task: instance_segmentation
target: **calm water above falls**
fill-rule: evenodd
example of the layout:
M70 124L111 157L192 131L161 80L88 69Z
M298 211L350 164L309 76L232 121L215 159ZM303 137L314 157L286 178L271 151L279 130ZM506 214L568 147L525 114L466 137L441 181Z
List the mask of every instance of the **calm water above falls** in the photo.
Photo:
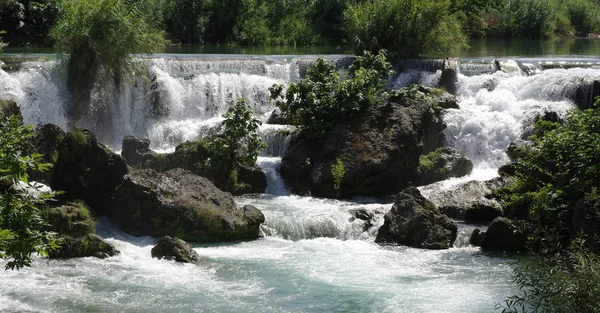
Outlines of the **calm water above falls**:
M269 180L268 194L237 197L238 205L253 204L265 212L264 237L257 241L195 246L202 259L200 265L183 265L150 258L150 250L155 242L155 238L136 238L115 230L107 220L100 220L98 231L121 250L122 255L104 260L89 258L62 261L36 260L32 267L21 272L0 272L0 311L5 312L468 312L491 312L496 304L515 290L511 280L511 259L483 254L476 248L468 246L466 239L473 227L461 224L459 239L454 248L444 251L430 251L401 247L383 247L374 243L374 236L391 204L379 203L373 199L342 201L290 195L277 172L281 157L289 146L291 127L262 125L261 133L271 147L258 159ZM260 58L237 57L237 62L188 58L184 60L154 59L148 64L154 79L153 94L149 94L141 81L118 92L110 89L97 90L94 105L111 103L108 121L112 127L106 127L90 117L80 122L99 129L99 136L117 151L121 137L130 134L150 138L155 149L168 151L184 140L197 138L213 131L229 101L241 96L247 97L257 113L266 118L273 107L266 99L266 87L296 79L311 61L304 58L292 58L283 62ZM570 99L577 88L600 76L600 69L563 69L541 70L530 77L519 71L485 74L486 65L469 65L459 78L460 109L446 112L447 142L475 161L475 170L471 177L455 179L423 189L426 194L468 179L485 179L495 175L495 169L506 161L504 150L512 140L517 139L533 116L544 109L562 112L573 105ZM33 62L17 73L0 72L0 98L13 98L20 104L27 122L34 124L53 122L65 127L70 127L69 102L60 73L53 62ZM397 86L414 80L435 85L440 73L415 70L396 78ZM375 214L374 226L364 232L364 221L350 219L361 208ZM158 117L149 113L157 105L163 109Z

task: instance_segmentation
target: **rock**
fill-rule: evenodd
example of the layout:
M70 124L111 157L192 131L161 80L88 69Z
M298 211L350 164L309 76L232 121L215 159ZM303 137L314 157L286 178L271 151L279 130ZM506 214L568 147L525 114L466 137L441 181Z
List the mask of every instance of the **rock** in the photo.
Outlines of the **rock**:
M502 217L496 217L489 226L486 232L482 232L478 229L474 230L469 242L473 245L479 246L485 251L506 251L510 252L521 251L525 251L526 247L526 236L518 232L514 226L512 220Z
M24 121L19 107L15 101L9 100L4 100L0 99L0 122L5 121L3 120L7 119L12 116L16 116L20 121Z
M113 245L106 242L99 236L94 234L89 234L83 237L77 238L69 236L65 236L62 244L60 248L49 252L49 258L58 258L62 259L67 258L71 258L88 257L92 256L100 258L105 258L110 256L114 256L120 253Z
M600 80L594 80L590 82L583 82L577 85L576 90L572 94L571 98L578 108L582 110L592 108L594 105L596 97L600 95Z
M256 165L252 166L236 165L238 184L233 185L228 171L221 168L213 168L205 165L210 157L206 145L211 141L208 139L192 142L188 141L178 145L173 153L161 154L153 152L149 149L149 141L132 137L126 137L123 141L122 155L130 166L137 168L143 168L152 169L159 172L163 172L177 168L182 168L191 171L195 174L205 177L215 184L218 188L235 194L258 193L263 193L266 189L266 174Z
M287 120L283 115L280 109L276 108L271 114L269 118L266 123L267 124L282 125L286 125L290 124Z
M453 223L451 219L439 212L433 203L425 199L415 187L409 187L398 194L396 201L389 212L384 217L384 223L379 230L375 241L378 243L399 244L417 248L434 249L447 249L452 247L457 235L457 226Z
M444 88L448 93L452 94L456 94L457 90L458 77L459 67L459 63L458 59L448 59L448 58L444 60L444 64L438 87Z
M49 223L49 230L59 233L59 234L77 238L86 236L86 235L95 233L95 224L91 216L88 208L83 204L79 202L73 202L58 207L45 209L46 210L41 211L45 221Z
M66 192L59 198L66 200L82 199L95 212L100 215L109 215L111 211L111 197L115 189L128 171L124 160L101 143L98 143L94 134L87 130L76 128L67 133L58 150L58 154L51 181L51 189L56 190L62 190Z
M468 223L489 223L495 218L503 214L503 209L500 203L491 196L493 191L509 182L510 178L499 177L488 181L470 181L459 185L452 190L431 193L429 200L433 202L439 209L443 213L453 218L465 220Z
M350 197L362 195L380 197L393 194L413 184L417 177L417 169L420 155L434 150L442 145L444 124L441 118L441 109L428 100L403 98L371 107L365 114L346 124L338 124L321 139L300 139L282 159L281 175L293 192L297 194L308 194L321 197ZM343 162L346 172L342 179L339 193L333 189L333 176L330 169L338 158Z
M126 160L127 164L133 167L139 168L143 168L145 163L151 160L154 156L152 151L149 147L151 142L147 139L138 139L132 136L126 136L122 142L122 149L121 156Z
M195 263L199 261L199 256L188 243L178 238L166 236L159 240L156 246L152 248L151 253L152 257L154 258L170 260L175 260L176 262L189 263Z
M66 135L60 126L53 124L46 124L39 127L34 130L34 136L32 142L32 151L42 155L42 162L54 165L58 158L58 149ZM30 180L44 183L50 185L54 171L54 167L52 165L49 170L44 172L36 171L30 171Z
M418 176L416 183L418 186L431 184L435 182L445 180L451 177L460 177L470 174L473 168L472 162L460 154L456 149L447 147L443 148L440 148L429 154L421 156L419 161Z
M259 236L259 225L264 222L264 216L258 209L248 206L238 210L231 194L222 191L206 178L198 176L189 171L181 169L175 169L162 173L149 169L133 170L127 175L114 194L114 208L112 217L118 226L125 231L137 236L175 236L187 241L198 242L209 242L254 239Z

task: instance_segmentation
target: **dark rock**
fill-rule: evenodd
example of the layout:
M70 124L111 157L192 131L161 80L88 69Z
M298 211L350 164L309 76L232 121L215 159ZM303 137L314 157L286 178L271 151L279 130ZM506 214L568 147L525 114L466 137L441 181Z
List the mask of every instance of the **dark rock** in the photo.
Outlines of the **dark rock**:
M509 182L511 178L504 178L500 177L487 181L471 181L458 185L453 190L430 193L429 200L433 202L439 209L443 213L451 217L464 220L468 223L488 223L497 217L503 215L503 209L500 203L491 196L493 191Z
M175 169L162 173L147 169L133 171L127 175L116 191L114 197L114 209L112 217L118 226L125 231L137 236L145 235L154 236L174 236L188 241L199 242L209 242L254 239L259 236L259 226L264 220L262 213L253 207L248 206L241 209L236 208L232 195L220 190L206 178L195 175L191 172L181 169Z
M151 253L152 257L154 258L170 260L175 260L176 262L189 263L195 263L199 261L199 257L195 250L186 242L178 238L166 236L159 240L156 246L152 248Z
M489 226L486 232L482 232L478 229L474 230L469 242L473 245L479 246L485 251L508 251L512 252L519 251L525 251L526 247L526 236L518 232L514 226L512 220L502 217L496 217Z
M399 244L417 248L434 249L446 249L452 247L457 235L457 226L453 223L451 219L439 212L433 203L425 199L415 187L409 187L398 194L396 201L389 212L384 217L384 223L379 230L376 239L377 243Z
M152 169L159 172L164 172L172 169L179 168L185 169L191 171L195 174L205 177L215 184L218 188L235 194L258 193L263 193L266 189L266 174L257 166L247 166L236 164L235 167L238 177L238 183L233 185L228 170L224 168L213 168L205 165L210 157L207 147L209 139L194 142L188 141L178 145L173 153L161 154L152 152L149 148L149 141L143 139L141 140L134 137L126 137L123 141L123 146L122 155L130 166L137 168L143 168Z
M42 213L45 221L49 223L49 230L59 233L59 234L77 238L86 236L86 235L95 233L95 224L91 216L88 208L84 204L77 202L73 202L58 207L45 209Z
M521 136L521 140L525 140L526 141L530 140L532 136L541 134L539 130L535 129L534 125L538 121L542 120L543 121L556 122L554 123L564 124L565 120L555 111L544 110L543 112L536 112L531 115L524 123L525 127ZM517 144L521 145L524 143L517 141Z
M461 177L470 174L473 168L472 162L460 154L456 149L447 147L443 148L440 148L431 153L420 157L419 166L419 175L416 181L416 185L427 185L439 181L445 180L451 177Z
M131 136L126 136L122 142L122 147L121 156L126 160L127 164L133 167L139 168L143 168L145 163L150 161L154 156L152 151L149 147L151 142L147 139L139 139L135 137Z
M76 128L66 134L65 138L59 146L58 153L51 182L52 190L62 190L66 193L61 195L61 199L68 200L81 199L85 201L93 211L100 215L109 215L111 211L111 197L116 187L121 181L128 170L124 160L101 143L98 143L94 134L87 130Z
M361 209L356 211L350 221L351 222L357 219L365 221L364 225L363 226L363 231L368 231L373 225L373 221L374 217L373 213L369 212L365 209Z
M9 100L4 100L0 99L0 122L5 121L3 120L7 119L12 116L16 116L19 120L23 121L23 118L19 107L15 101Z
M575 91L572 95L572 99L575 103L578 108L582 110L592 108L594 105L596 97L600 95L600 80L596 80L589 82L583 82L583 81L579 84L577 84Z
M514 176L514 175L516 172L517 168L515 163L509 163L502 166L498 169L498 172L500 176Z
M90 257L91 256L101 258L105 258L110 256L114 256L120 253L113 245L106 242L99 236L94 234L90 234L77 238L69 236L64 236L62 244L60 248L49 252L49 258L58 258L62 259L69 258Z
M439 87L443 88L451 94L456 94L457 90L458 77L459 67L459 63L458 59L448 59L448 58L444 60L444 64L442 72L438 86Z
M42 162L54 165L58 158L58 149L66 135L60 126L53 124L46 124L39 127L34 130L34 136L32 142L32 151L42 155ZM54 167L52 165L49 170L44 172L36 171L29 172L30 180L41 182L50 185L54 171Z
M290 124L287 120L283 115L280 109L276 108L271 114L269 118L266 123L267 124L283 125L287 125Z
M371 107L365 114L346 124L339 124L321 139L302 139L291 148L283 158L280 172L283 178L294 193L326 197L351 197L361 195L381 197L396 193L400 190L411 185L417 179L417 169L420 155L434 150L442 145L444 124L441 118L441 109L427 100L418 100L405 98ZM339 193L333 189L333 176L330 169L338 158L344 163L346 172L341 182Z

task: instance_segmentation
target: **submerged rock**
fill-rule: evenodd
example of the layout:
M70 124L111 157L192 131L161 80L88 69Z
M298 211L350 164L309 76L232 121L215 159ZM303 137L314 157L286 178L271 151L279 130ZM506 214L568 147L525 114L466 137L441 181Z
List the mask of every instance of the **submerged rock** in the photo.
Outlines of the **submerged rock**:
M499 177L488 181L471 181L463 183L457 186L453 190L430 193L429 198L439 209L443 213L453 218L461 219L468 223L488 223L498 216L502 216L503 212L502 206L497 200L492 197L492 191L508 183L511 179L507 177Z
M439 181L445 180L452 177L460 177L470 174L473 168L473 163L465 157L460 154L455 148L444 147L446 148L440 148L429 154L421 156L419 160L419 166L418 170L419 174L417 180L417 185L427 185Z
M156 246L152 248L151 253L152 257L154 258L170 260L175 260L176 262L189 263L195 263L199 261L199 256L188 243L178 238L166 236L159 240Z
M417 248L434 249L447 249L451 247L456 239L457 233L457 227L452 220L438 211L434 204L423 197L415 187L409 187L398 194L397 198L389 213L384 216L384 224L380 227L375 241L378 243L399 244Z
M99 236L95 234L89 234L82 237L75 238L77 237L65 236L63 238L63 242L60 249L51 251L49 253L49 258L70 258L89 257L91 256L101 258L106 258L110 256L114 256L120 253L113 245L106 242Z
M294 193L326 197L351 197L361 195L381 197L393 194L411 185L416 180L420 154L436 150L443 142L443 130L445 126L441 118L441 108L431 104L429 100L404 98L371 107L366 113L347 124L339 124L322 139L303 139L294 145L282 159L281 172L283 178ZM334 181L331 169L338 158L344 163L345 173L342 179L339 192L333 189Z
M482 232L478 229L473 230L470 240L471 245L479 246L486 251L509 251L513 252L518 251L525 251L526 245L526 235L518 233L511 220L503 217L497 217L490 224L486 232Z
M237 208L231 194L222 191L206 178L198 176L189 171L178 168L162 173L149 169L136 170L125 176L124 180L117 189L114 196L114 208L112 217L118 226L125 231L137 236L147 235L152 236L175 236L188 241L199 242L209 242L254 239L259 236L259 225L264 222L264 215L257 209L251 206L246 206L241 209Z
M112 202L111 197L118 184L123 180L123 176L128 172L127 166L121 157L102 144L98 142L94 134L88 130L75 128L66 134L64 139L58 148L58 153L51 182L51 189L66 191L60 198L64 200L83 199L93 211L100 215L110 215Z

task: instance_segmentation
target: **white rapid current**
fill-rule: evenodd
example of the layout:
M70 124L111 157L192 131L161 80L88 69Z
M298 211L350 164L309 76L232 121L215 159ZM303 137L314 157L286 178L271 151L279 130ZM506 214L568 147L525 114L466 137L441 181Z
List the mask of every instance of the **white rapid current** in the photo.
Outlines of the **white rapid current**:
M130 236L115 229L107 218L99 221L98 232L121 251L121 255L105 259L48 260L38 257L30 269L0 272L0 312L489 312L515 289L511 279L511 258L486 254L467 244L472 227L459 223L459 236L454 248L442 251L431 251L400 247L383 247L373 243L376 233L391 205L374 199L335 200L296 196L289 192L278 173L281 159L294 140L292 126L264 124L260 129L261 135L269 145L257 161L268 177L267 193L236 198L238 205L253 204L265 214L266 221L261 228L264 237L254 241L193 246L203 260L197 265L184 265L149 257L155 238ZM250 57L188 57L184 59L164 58L149 60L149 81L139 80L120 90L97 87L93 110L107 109L110 113L101 118L86 115L80 122L98 132L98 138L118 151L122 137L128 135L149 138L154 149L169 152L179 143L213 132L229 102L245 96L255 111L265 119L273 108L266 99L270 85L297 79L314 58L293 58L285 61ZM476 170L470 177L453 179L427 188L424 193L469 179L487 179L496 175L496 168L507 161L504 151L511 141L519 138L535 113L545 109L561 112L573 105L570 100L576 87L600 76L600 69L532 70L536 75L524 77L525 71L493 72L490 64L482 66L468 64L459 78L459 109L448 111L445 116L447 142L474 161ZM22 70L9 73L0 70L0 98L14 99L20 105L27 123L36 124L52 122L68 129L73 123L69 118L70 101L61 72L53 62L28 62ZM438 61L421 68L417 65L389 85L399 87L415 81L435 85L441 74L435 72ZM357 212L374 216L371 225L355 216Z

